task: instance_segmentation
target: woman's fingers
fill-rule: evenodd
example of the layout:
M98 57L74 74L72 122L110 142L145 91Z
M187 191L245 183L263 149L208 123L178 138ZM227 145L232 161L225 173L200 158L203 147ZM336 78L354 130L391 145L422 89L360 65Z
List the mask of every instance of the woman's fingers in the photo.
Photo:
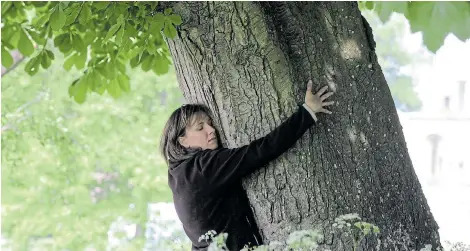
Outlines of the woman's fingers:
M313 83L312 80L309 80L307 84L307 93L310 93L312 91L312 87Z
M331 92L329 92L320 97L321 102L322 101L326 99L335 93Z
M324 102L323 101L322 106L328 106L334 104L334 101L329 101L328 102Z
M327 90L328 86L325 86L319 90L316 94L318 96L320 96Z
M332 112L324 108L323 107L320 111L324 113L331 114L332 114Z

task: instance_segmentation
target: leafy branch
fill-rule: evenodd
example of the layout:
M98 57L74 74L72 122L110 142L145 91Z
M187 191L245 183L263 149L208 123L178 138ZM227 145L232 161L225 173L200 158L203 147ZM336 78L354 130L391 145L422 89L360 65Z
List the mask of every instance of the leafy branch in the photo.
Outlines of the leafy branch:
M46 48L49 40L67 58L62 67L68 71L73 67L81 71L82 75L71 83L68 94L78 103L83 103L88 93L92 91L101 95L105 92L109 93L112 97L117 98L124 92L130 92L129 78L125 68L128 63L134 68L139 66L146 72L151 70L158 75L167 74L171 62L169 53L164 38L175 38L177 34L176 26L182 23L181 17L172 13L172 8L167 8L161 12L156 12L157 2L30 2L23 1L19 2L2 2L2 47L2 65L7 68L13 66L13 60L9 52L17 48L26 57L30 57L25 66L25 71L32 76L36 74L40 68L48 69L55 58L54 53ZM42 45L42 49L35 52L33 43Z
M423 32L423 42L429 50L435 53L443 44L446 37L450 32L463 42L470 38L470 2L466 1L458 2L453 1L445 2L427 2L405 1L359 1L359 8L362 10L366 9L375 11L383 23L387 22L391 14L394 12L403 14L409 21L412 32Z

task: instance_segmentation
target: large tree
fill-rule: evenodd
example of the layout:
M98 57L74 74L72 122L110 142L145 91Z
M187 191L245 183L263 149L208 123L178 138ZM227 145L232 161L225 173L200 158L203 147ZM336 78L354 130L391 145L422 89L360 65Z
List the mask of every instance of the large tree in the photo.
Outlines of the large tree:
M307 79L314 79L317 89L326 84L336 93L332 116L320 116L320 121L294 147L281 157L245 180L244 184L265 241L281 240L294 230L314 228L321 229L325 236L323 243L337 250L349 250L353 246L330 233L330 227L335 218L343 214L357 213L367 221L375 223L381 230L381 250L418 250L428 244L440 247L438 227L432 215L412 165L392 97L374 51L375 43L368 24L354 2L186 2L173 5L174 11L182 16L183 21L176 39L169 40L169 47L173 58L180 86L187 101L207 104L215 113L221 133L228 147L240 146L266 134L286 119L303 99ZM364 250L373 250L378 243L364 241Z
M69 94L79 103L84 102L88 93L108 93L114 97L131 89L125 66L129 61L132 67L140 66L145 71L153 70L157 75L168 72L169 54L160 31L165 33L183 94L188 101L207 104L214 112L225 145L229 147L240 146L266 134L293 112L297 103L302 102L307 79L314 79L317 88L326 84L336 93L332 116L321 116L320 121L290 150L280 158L247 178L244 183L265 241L280 240L296 229L321 229L325 236L322 243L336 250L348 250L352 247L346 240L329 232L330 225L337 216L348 213L357 213L367 221L377 224L382 231L379 237L382 250L420 250L426 243L439 248L438 228L430 212L411 163L391 95L376 57L374 41L371 30L355 2L260 2L175 2L158 4L154 2L2 2L2 66L10 67L14 61L8 52L16 49L29 58L24 70L33 76L42 68L47 69L56 56L48 47L55 46L67 57L63 68L76 68L84 72L70 85ZM424 30L424 41L431 50L438 50L447 32L454 32L461 40L470 37L466 24L470 19L469 3L367 3L360 3L365 8L374 8L384 20L393 10L404 13L414 30ZM365 250L374 249L378 243L371 240L362 243ZM436 19L442 15L452 16L452 22ZM33 42L40 49L35 52Z

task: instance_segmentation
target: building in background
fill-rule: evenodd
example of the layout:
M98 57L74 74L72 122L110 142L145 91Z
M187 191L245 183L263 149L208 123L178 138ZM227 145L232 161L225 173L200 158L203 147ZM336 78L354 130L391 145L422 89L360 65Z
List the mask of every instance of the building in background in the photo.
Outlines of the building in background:
M399 111L400 121L403 127L408 149L415 169L421 181L462 183L470 185L470 154L468 154L470 146L470 39L463 43L454 36L450 35L446 38L444 46L433 57L432 64L414 70L414 79L417 83L416 90L422 102L421 110L417 112L404 113Z

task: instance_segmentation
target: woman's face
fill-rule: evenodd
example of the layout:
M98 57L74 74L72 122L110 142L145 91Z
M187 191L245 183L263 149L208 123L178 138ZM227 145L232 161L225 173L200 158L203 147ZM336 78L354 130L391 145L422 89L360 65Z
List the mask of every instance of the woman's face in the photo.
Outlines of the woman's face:
M187 148L189 147L194 148L202 148L203 150L210 149L216 149L218 146L217 138L215 129L212 125L212 122L208 116L204 114L205 115L199 116L193 116L190 121L190 123L186 128L185 135L179 138L180 144Z

